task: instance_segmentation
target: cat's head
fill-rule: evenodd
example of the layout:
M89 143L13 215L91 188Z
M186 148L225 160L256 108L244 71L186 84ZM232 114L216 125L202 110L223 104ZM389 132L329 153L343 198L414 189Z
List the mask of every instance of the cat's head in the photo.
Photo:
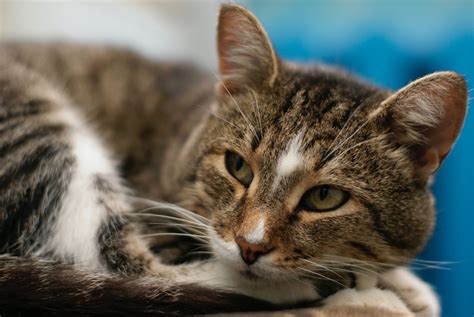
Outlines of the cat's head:
M217 88L217 104L201 132L193 189L201 204L212 213L211 247L216 256L237 269L255 276L278 279L289 274L305 275L322 267L343 268L342 263L350 263L354 266L375 265L375 271L386 266L376 263L395 264L405 263L423 247L430 235L435 221L433 201L429 188L430 179L450 150L461 128L465 114L467 94L464 78L452 72L438 72L415 81L396 92L381 89L331 68L320 66L300 66L281 61L277 56L267 35L254 15L237 5L223 5L219 16L218 37L219 66L221 78Z

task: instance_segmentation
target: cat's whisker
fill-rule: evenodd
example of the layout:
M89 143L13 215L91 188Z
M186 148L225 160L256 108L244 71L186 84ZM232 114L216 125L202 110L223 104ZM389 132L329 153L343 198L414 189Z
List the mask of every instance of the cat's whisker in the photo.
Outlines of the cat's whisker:
M329 267L336 271L357 274L372 278L375 276L380 276L382 275L378 272L373 270L371 270L365 267L350 263L346 263L342 262L341 263L335 262L330 262L332 263L327 263Z
M330 156L338 150L345 144L361 131L368 123L372 121L375 117L370 114L369 114L366 120L362 124L358 126L355 131L346 138L344 139L325 155L321 161L321 162L325 162ZM359 108L354 111L346 123L350 120L353 114L357 112L357 110L361 108L360 106ZM339 135L339 133L336 137L336 139ZM343 130L341 129L340 133Z
M332 150L327 154L325 155L321 161L323 162L327 160L330 156L338 150L351 139L367 125L370 121L370 119L369 119L366 121L361 125L351 134L345 139L340 143Z
M373 279L371 278L378 277L382 277L382 274L376 271L372 270L369 269L365 267L352 264L347 264L341 263L339 264L335 263L331 263L333 264L328 264L331 268L337 271L341 272L352 273L352 274L364 276Z
M310 264L315 267L323 269L338 275L338 276L342 278L344 276L342 276L335 271L331 270L329 267L322 264L317 263L310 260L305 259L301 259L301 260Z
M349 124L356 113L358 113L358 110L362 107L358 107L351 113L349 117L344 124L342 128L341 128L336 136L326 151L327 153L331 151L335 145L338 139L345 131L349 126ZM327 155L328 154L325 154L325 158Z
M332 159L335 160L342 156L351 150L352 150L362 145L375 141L379 141L379 140L384 138L384 135L380 135L366 140L364 140L352 146L337 154L337 156Z
M408 263L407 266L410 266L411 269L416 270L437 269L438 270L451 270L451 268L439 265L429 264L418 263L414 262L416 263Z
M431 264L438 264L442 265L447 264L445 265L455 264L459 262L453 261L438 261L428 260L418 259L414 258L416 259L411 259L412 262L426 263Z
M208 237L204 235L199 235L188 233L177 233L167 232L165 233L156 233L142 234L138 236L146 238L147 237L167 236L177 236L190 237L197 240L208 243Z
M365 271L375 275L376 276L380 276L380 273L376 270L380 270L380 268L385 267L385 263L380 263L360 260L347 257L339 256L332 256L333 260L329 259L323 259L322 262L326 263L332 267L336 267L336 265L344 267L348 266L357 268ZM331 255L327 255L324 257L331 257ZM393 264L388 267L395 267Z
M128 216L136 216L161 218L165 219L181 221L183 223L188 223L193 225L198 226L204 229L208 229L211 227L210 226L205 224L187 219L165 215L159 214L143 213L139 213L141 214L132 214Z
M163 209L175 212L180 214L186 217L192 217L193 219L198 218L202 221L205 222L209 222L209 219L196 213L174 204L161 202L158 202L144 198L134 197L134 199L147 203L151 205L153 205L149 208Z
M377 262L366 260L361 260L350 258L339 256L332 255L331 257L338 259L341 259L346 262L353 262L363 264L370 267L375 268L381 267L388 268L394 268L399 266L399 264L393 264L389 263ZM449 270L450 268L443 267L438 265L432 264L417 263L415 260L414 263L410 263L411 262L409 258L401 258L409 264L411 268L415 270L432 269Z
M345 288L346 286L338 281L328 277L323 274L316 272L313 271L305 268L299 267L296 269L304 271L319 277L322 279L328 280L337 284Z
M299 277L308 277L305 275L299 274L297 271L290 269L287 270L291 272L296 276L289 275L289 274L284 277L295 281L300 282L311 287L317 288L316 287L316 286L308 281L302 279ZM311 278L311 276L307 276L309 277Z
M215 76L219 82L226 91L230 98L231 98L237 109L240 113L252 131L256 138L258 138L258 134L255 128L251 122L248 118L244 113L232 94L225 84L215 72L214 74Z
M243 129L242 128L224 118L220 116L213 110L208 107L202 107L209 115L213 116L227 124L228 124L234 128L239 131Z
M219 119L235 128L235 129L240 130L241 130L241 128L229 121L224 118L221 117L214 112L210 111L209 112L209 113Z
M444 266L448 266L457 264L460 262L452 261L435 261L431 260L413 259L402 257L396 257L410 263L410 266L415 269L434 269L449 270L450 268Z
M146 223L154 227L168 228L172 228L180 230L184 232L191 232L201 234L206 232L203 232L203 228L194 225L186 224L182 224L161 222L153 222L149 223Z
M342 261L361 263L368 265L374 268L377 268L384 265L391 265L391 264L366 260L362 260L344 256L328 254L324 255L324 261L328 261L326 258L338 260L343 263L345 263Z
M263 131L262 117L260 112L258 100L256 93L252 88L251 92L254 98L255 106L258 120L260 131ZM259 140L260 142L260 138L259 136Z

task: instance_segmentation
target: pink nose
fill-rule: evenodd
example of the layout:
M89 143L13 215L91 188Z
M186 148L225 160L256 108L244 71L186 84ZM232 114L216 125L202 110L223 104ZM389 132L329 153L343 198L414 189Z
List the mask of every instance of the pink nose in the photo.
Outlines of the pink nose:
M253 264L259 257L268 253L273 249L271 249L266 247L260 244L254 244L250 243L242 237L237 237L235 240L239 247L241 256L245 263L249 265Z

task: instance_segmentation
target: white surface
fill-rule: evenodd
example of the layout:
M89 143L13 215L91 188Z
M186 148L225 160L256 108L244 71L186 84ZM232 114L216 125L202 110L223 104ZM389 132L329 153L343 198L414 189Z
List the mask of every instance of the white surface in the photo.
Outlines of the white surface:
M59 40L116 44L133 47L147 56L163 59L185 60L197 63L211 69L216 68L215 29L219 4L218 0L177 1L31 1L0 0L0 39L7 40Z

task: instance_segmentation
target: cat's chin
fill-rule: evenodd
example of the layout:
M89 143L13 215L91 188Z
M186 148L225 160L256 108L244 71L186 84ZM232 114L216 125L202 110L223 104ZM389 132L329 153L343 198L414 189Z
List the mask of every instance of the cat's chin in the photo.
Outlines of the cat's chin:
M283 275L277 274L270 269L267 270L262 267L245 265L245 269L236 269L235 265L229 265L228 262L225 266L236 273L234 276L237 289L244 294L277 304L293 304L301 302L317 300L320 296L314 287L309 283L295 279L283 278Z
M262 277L254 273L253 273L251 269L246 269L248 270L239 271L240 275L244 278L253 281L258 281L262 279L264 279L264 277Z
M244 280L252 282L263 283L278 283L288 281L288 275L275 269L272 269L272 267L266 267L269 265L264 265L257 263L253 265L249 266L242 262L236 261L229 261L225 259L221 259L222 264L227 267L227 269L235 272L238 277Z

